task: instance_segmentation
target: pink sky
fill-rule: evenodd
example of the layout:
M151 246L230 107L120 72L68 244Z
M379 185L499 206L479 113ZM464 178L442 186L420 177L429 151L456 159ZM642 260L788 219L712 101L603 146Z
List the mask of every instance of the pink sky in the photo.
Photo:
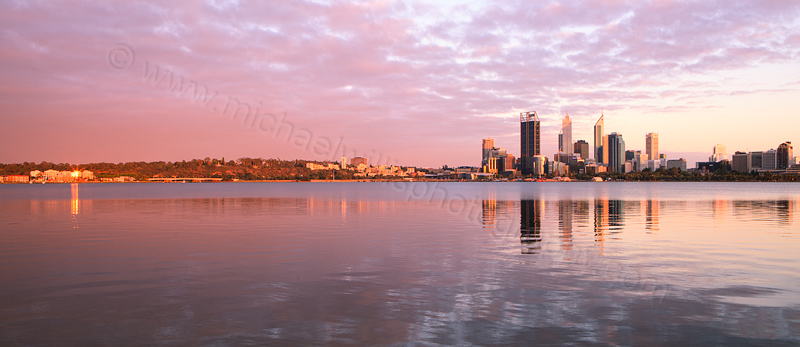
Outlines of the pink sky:
M176 160L210 157L232 159L243 157L322 160L357 155L369 157L372 163L439 167L479 164L481 139L489 136L512 154L519 155L518 112L536 110L542 120L543 154L553 158L562 117L567 110L573 119L573 138L592 141L592 126L604 107L606 132L622 132L628 149L644 149L645 133L659 132L661 150L671 158L684 157L692 162L706 159L717 142L727 146L728 152L770 150L800 132L800 1L584 1L556 2L506 1L494 3L448 1L442 6L421 2L260 1L156 2L99 2L57 1L0 3L0 162L47 161L71 163Z

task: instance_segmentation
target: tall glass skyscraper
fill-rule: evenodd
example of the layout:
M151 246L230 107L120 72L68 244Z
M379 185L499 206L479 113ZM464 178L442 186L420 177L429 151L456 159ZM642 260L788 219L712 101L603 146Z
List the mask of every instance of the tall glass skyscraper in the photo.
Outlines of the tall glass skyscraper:
M608 150L608 167L609 171L614 172L623 172L625 163L625 144L621 133L613 132L608 135L608 147L604 150Z
M658 160L659 158L658 135L658 133L651 133L646 134L646 154L648 155L648 159L653 160Z
M603 147L604 125L604 116L601 111L601 116L594 126L594 158L597 163L603 163Z
M574 152L573 144L572 139L572 121L567 113L562 122L562 127L561 131L562 135L560 139L559 148L565 153L571 156Z
M540 123L537 112L533 111L520 113L520 142L521 140L520 168L523 174L530 174L532 171L532 166L533 162L532 158L536 155L540 155L540 144L541 140L540 133Z

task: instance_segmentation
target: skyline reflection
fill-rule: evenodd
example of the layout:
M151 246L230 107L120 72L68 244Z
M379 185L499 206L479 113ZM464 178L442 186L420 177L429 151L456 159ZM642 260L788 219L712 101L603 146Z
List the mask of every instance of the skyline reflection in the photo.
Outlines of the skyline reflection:
M548 242L556 242L561 251L568 252L587 245L584 232L591 232L591 243L600 255L604 255L605 247L609 237L621 233L626 230L633 231L640 230L653 235L662 230L662 213L684 213L690 211L692 202L682 201L661 201L657 199L639 201L600 198L591 200L558 200L549 202L544 199L501 200L491 199L484 199L481 204L482 208L481 223L483 228L494 229L498 228L498 217L519 214L519 239L523 254L538 254ZM695 202L701 206L705 203L709 204L714 219L724 221L733 216L737 218L769 218L777 224L784 225L792 224L796 204L794 200L763 200L749 201L716 199Z
M393 345L418 344L471 345L643 345L704 343L726 345L797 345L799 300L800 234L793 216L798 210L797 197L729 198L721 192L703 200L688 189L676 196L673 184L506 184L456 183L446 186L451 200L407 199L390 195L390 186L374 184L79 184L4 187L9 194L1 195L0 273L4 279L4 309L0 311L0 340L5 345L55 345L76 341L75 336L91 336L97 345L133 341L140 344L239 345ZM122 322L109 334L109 322ZM646 186L645 193L629 193ZM741 186L729 185L738 195Z

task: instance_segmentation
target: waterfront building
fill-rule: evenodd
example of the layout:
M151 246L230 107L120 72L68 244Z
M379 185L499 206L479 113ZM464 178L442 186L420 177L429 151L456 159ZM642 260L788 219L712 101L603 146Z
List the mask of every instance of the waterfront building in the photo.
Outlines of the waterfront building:
M482 166L487 164L487 161L489 157L490 152L494 146L494 139L488 138L482 140L482 157L481 164Z
M741 172L745 172L745 173L749 172L750 163L749 160L750 159L749 155L745 152L740 151L736 151L732 156L732 171Z
M533 165L532 166L532 175L538 177L546 176L547 172L548 162L547 157L541 155L537 155L532 158Z
M671 160L667 160L667 170L674 168L676 168L680 170L681 171L687 171L687 163L685 159L684 158L680 158L680 159Z
M783 142L785 143L780 144L776 152L777 157L776 160L776 169L781 170L785 170L794 163L793 148L790 141Z
M530 174L532 171L533 157L540 154L540 143L541 139L540 134L540 123L537 112L533 111L520 113L520 145L521 149L519 161L520 163L520 171L524 174Z
M753 170L757 171L763 169L763 151L754 151L748 153L748 172L752 172Z
M9 175L7 176L0 176L2 179L0 182L15 183L28 183L30 179L30 177L26 175Z
M651 132L651 133L646 134L646 146L645 151L650 159L659 159L658 133Z
M368 166L368 162L367 158L361 157L352 157L350 161L350 165L358 167L356 166L358 166L362 164L365 166Z
M593 152L594 158L597 163L604 163L603 158L603 148L604 126L604 116L601 111L601 116L598 120L594 126L594 135Z
M770 149L770 150L763 152L762 167L763 170L777 170L777 151L774 149Z
M621 133L613 132L612 133L604 137L604 148L607 148L608 167L608 171L613 172L623 172L625 160L625 144ZM603 156L607 156L605 152Z

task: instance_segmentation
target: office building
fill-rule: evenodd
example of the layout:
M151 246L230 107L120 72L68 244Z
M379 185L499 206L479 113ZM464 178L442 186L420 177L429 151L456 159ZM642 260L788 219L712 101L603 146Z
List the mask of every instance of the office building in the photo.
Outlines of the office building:
M540 154L540 144L541 140L540 133L540 123L537 112L533 111L520 113L520 143L521 149L519 161L520 163L520 171L524 174L530 174L533 169L533 157Z
M570 155L575 152L574 151L572 139L572 121L567 113L562 122L561 135L559 145L560 151Z
M687 170L687 163L685 159L684 158L680 158L680 159L671 160L667 160L666 164L667 170L674 168L676 168L682 172Z
M763 170L777 170L777 151L774 149L770 149L770 150L763 152L762 167Z
M746 152L736 151L732 156L732 171L741 172L745 173L749 172L750 163L749 162L750 156Z
M603 138L607 139L604 143L604 147L607 148L608 168L610 172L623 172L625 160L625 144L621 133L613 132ZM607 156L605 152L603 156Z
M780 144L777 150L776 167L779 170L786 170L790 166L794 164L793 148L790 141L787 141L781 144Z
M648 156L648 158L653 159L659 159L658 133L650 133L646 134L646 146L645 151Z
M547 171L548 160L545 156L537 155L532 158L533 165L532 166L532 175L536 177L542 177L546 175Z
M763 169L763 152L761 151L756 151L752 152L747 153L749 157L748 161L749 165L748 168L748 172L752 172L754 170L759 170Z
M487 160L489 156L490 151L494 148L494 139L488 138L482 140L482 157L481 164L482 166L487 164Z
M709 161L716 162L720 161L725 160L727 159L726 146L721 144L718 144L713 147L713 153L711 157L710 156Z
M579 154L580 158L586 160L590 159L589 154L590 154L589 149L589 143L584 140L578 140L574 145L574 153Z
M604 163L602 159L603 157L603 148L604 126L604 116L601 112L601 116L594 126L594 144L593 152L594 158L597 163Z

